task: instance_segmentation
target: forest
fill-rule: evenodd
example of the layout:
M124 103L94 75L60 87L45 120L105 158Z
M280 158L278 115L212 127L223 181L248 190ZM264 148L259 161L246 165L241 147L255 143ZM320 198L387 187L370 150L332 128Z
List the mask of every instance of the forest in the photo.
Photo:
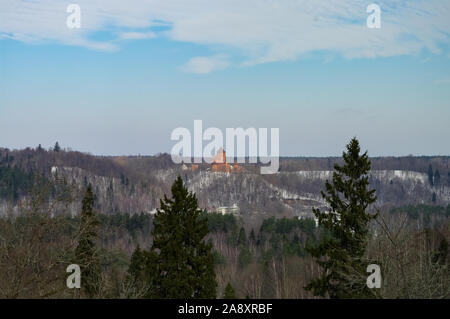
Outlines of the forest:
M212 243L217 282L217 298L224 298L225 288L230 285L236 298L315 298L304 286L320 270L305 248L316 245L325 232L317 227L313 219L279 218L271 217L263 220L259 228L249 228L240 217L204 212L200 215L207 218L209 231L204 240ZM367 254L386 262L383 275L388 284L382 288L382 296L389 298L449 298L448 245L450 207L418 205L395 208L382 214L389 228L384 234L380 226L372 225L374 234L379 230L381 235L370 237ZM65 281L67 276L66 268L73 258L77 241L81 235L79 230L80 218L61 215L53 218L47 215L49 207L35 206L36 213L31 208L18 218L0 218L0 234L2 241L0 248L0 298L81 298L80 292L67 289ZM101 274L101 288L96 298L143 298L141 291L130 288L128 278L132 254L138 246L145 250L151 247L154 216L142 213L133 215L117 213L112 215L98 214L99 227L96 242ZM435 263L437 257L440 261Z
M333 179L326 181L322 195L332 211L315 208L310 216L265 215L256 219L247 215L220 214L201 207L195 193L189 190L181 177L176 178L170 189L166 187L155 212L123 212L117 208L105 214L105 206L98 203L101 194L96 194L96 187L83 177L77 186L64 177L44 174L37 161L26 161L8 153L0 155L0 197L16 205L16 213L0 217L0 298L234 298L249 299L272 298L450 298L450 258L449 253L450 223L450 206L431 201L427 203L376 207L375 190L370 190L368 175L361 173L370 170L370 159L358 154L335 163ZM111 162L108 174L114 172L127 197L135 194L130 188L135 178ZM381 267L382 284L380 288L372 290L366 287L366 265L375 263ZM81 289L69 289L67 283L68 265L81 265ZM80 166L97 167L96 160L86 155ZM359 175L348 171L355 156L359 159ZM39 151L56 160L59 156L46 151ZM349 144L348 155L358 148Z

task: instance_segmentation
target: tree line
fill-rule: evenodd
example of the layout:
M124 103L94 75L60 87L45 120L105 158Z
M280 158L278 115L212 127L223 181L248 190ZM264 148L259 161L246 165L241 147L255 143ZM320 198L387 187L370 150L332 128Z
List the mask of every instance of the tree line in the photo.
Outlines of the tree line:
M179 176L172 185L170 197L164 196L155 215L143 214L116 214L109 216L96 213L94 189L87 184L81 204L81 214L77 217L51 213L55 208L64 209L73 199L65 186L52 191L51 182L43 180L35 187L22 215L0 219L0 295L7 298L35 297L100 298L342 298L418 297L449 298L448 218L448 208L414 206L383 212L376 210L376 192L369 188L368 175L371 165L367 152L362 154L357 139L352 139L343 153L341 164L335 164L332 179L326 182L322 196L327 203L326 210L313 209L315 219L281 218L269 218L262 221L259 229L249 228L233 215L210 214L200 208L195 194L189 191ZM368 264L378 264L382 270L384 283L381 289L369 289L366 283ZM70 264L78 264L81 269L81 289L67 289L65 268ZM415 227L416 214L429 216L428 208L442 221L432 228L426 223L419 229ZM44 200L54 191L53 201Z

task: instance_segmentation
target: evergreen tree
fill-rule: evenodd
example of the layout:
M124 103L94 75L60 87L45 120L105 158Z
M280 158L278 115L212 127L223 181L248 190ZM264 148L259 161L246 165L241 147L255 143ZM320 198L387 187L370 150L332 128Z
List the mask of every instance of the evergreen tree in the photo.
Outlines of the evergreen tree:
M250 239L252 243L255 243L256 239L255 233L253 227L250 234Z
M324 211L314 208L313 212L318 220L319 225L326 230L327 234L316 247L308 247L307 249L322 269L322 275L318 278L311 281L305 289L312 290L314 294L324 297L328 295L331 298L357 298L374 297L374 292L366 286L367 273L366 268L369 263L363 260L367 242L368 224L371 220L376 218L376 214L372 215L366 212L367 207L376 201L375 190L368 190L369 181L368 174L370 170L370 162L366 152L360 156L360 147L357 139L353 138L347 146L347 152L343 152L344 166L335 165L332 182L326 181L326 194L322 191L322 196L328 204L330 211Z
M234 289L230 283L228 283L224 290L223 295L223 299L237 299L235 294L235 290Z
M129 293L128 297L135 298L147 297L151 297L152 293L151 287L153 286L155 275L152 271L147 265L155 263L155 254L150 251L141 250L139 244L133 253L131 257L130 263L126 280L131 285L132 289Z
M433 259L432 259L434 263L438 263L441 265L445 265L446 260L449 252L449 245L446 239L444 238L442 238L439 245L438 251L434 254Z
M54 147L53 150L55 152L59 152L60 151L60 147L58 142L56 142Z
M81 285L89 297L94 297L98 295L100 287L100 266L95 245L95 241L97 236L98 219L93 211L94 199L91 184L87 188L85 195L82 201L82 208L80 226L80 236L77 248L75 249L76 263L80 266L81 272Z
M266 258L263 262L262 276L261 293L261 297L264 299L276 298L276 280L274 271L270 264L274 263L273 262L273 258L275 258L273 256L269 258Z
M439 186L440 184L440 173L438 169L437 168L434 175L434 179L433 182L435 186Z
M238 241L238 245L241 246L245 246L247 242L245 230L243 227L241 227L239 232Z
M431 163L428 168L428 177L430 185L433 186L433 171Z
M149 262L148 273L154 274L152 283L152 293L150 297L175 299L200 298L215 298L217 284L215 279L214 260L211 242L207 243L203 240L209 231L207 218L198 207L197 199L195 194L187 190L179 176L171 187L172 198L170 199L165 195L154 218L153 243L150 253L153 253L153 260Z
M141 280L144 268L145 260L144 254L139 245L137 245L137 246L131 257L129 269L128 267L128 275L133 282L137 282Z

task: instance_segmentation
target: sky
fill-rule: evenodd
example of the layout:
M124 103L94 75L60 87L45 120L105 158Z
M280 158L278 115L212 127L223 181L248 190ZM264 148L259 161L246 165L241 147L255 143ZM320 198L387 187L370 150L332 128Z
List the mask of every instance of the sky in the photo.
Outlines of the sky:
M366 10L372 1L338 0L99 0L0 0L0 147L15 149L38 146L51 147L57 141L64 147L99 155L149 155L170 151L176 142L169 138L176 127L185 127L192 131L194 120L203 120L203 127L234 128L280 128L280 154L284 156L339 156L352 136L356 136L371 156L450 155L450 0L387 0L373 2L380 6L380 28L368 28L366 20L373 13ZM76 4L80 7L81 28L68 28L68 4Z

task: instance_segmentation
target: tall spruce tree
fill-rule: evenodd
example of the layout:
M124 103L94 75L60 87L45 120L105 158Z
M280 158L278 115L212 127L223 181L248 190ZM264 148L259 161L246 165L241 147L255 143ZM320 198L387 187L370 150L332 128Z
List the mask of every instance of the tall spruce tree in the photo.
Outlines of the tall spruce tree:
M61 148L60 147L59 143L57 142L56 142L54 147L53 150L55 152L59 152Z
M128 273L126 278L126 282L130 290L127 297L132 298L151 297L152 292L151 287L153 282L154 274L151 269L148 268L148 265L153 263L154 259L152 258L155 254L150 251L141 250L140 246L138 244L131 257L130 264L128 269Z
M250 241L253 243L255 243L256 239L255 233L253 227L250 234Z
M244 228L242 227L241 227L239 232L238 239L238 246L246 246L247 242L246 233Z
M97 217L93 210L94 202L94 197L91 185L88 185L85 195L82 201L82 207L78 245L75 251L76 263L80 266L81 274L81 287L89 297L97 297L100 289L101 276L100 275L100 266L95 245L95 241L97 237L97 232L98 222Z
M214 262L211 243L205 243L205 237L209 231L206 217L201 217L201 211L198 206L196 195L188 190L183 184L182 177L178 177L171 188L172 198L170 199L165 195L154 218L153 243L150 254L152 260L148 262L150 269L146 272L152 274L151 291L151 297L156 298L182 299L193 298L215 298L217 284L215 279Z
M326 181L326 194L322 191L322 195L329 207L329 211L324 211L314 208L313 212L317 219L320 226L324 228L327 234L316 247L308 247L307 249L322 269L322 273L320 277L311 281L306 288L318 296L334 298L364 298L375 297L375 292L366 286L367 275L366 271L367 265L371 263L363 259L367 243L368 229L369 222L376 218L377 214L369 214L367 210L368 206L376 201L375 190L368 190L369 180L370 162L366 152L360 156L360 146L357 139L353 138L347 146L347 151L343 152L344 166L335 165L332 182Z
M434 177L433 174L433 169L431 164L429 164L428 171L428 179L431 186L433 186L434 183L433 182Z
M237 299L236 294L235 296L235 291L230 282L228 282L228 283L224 290L223 295L223 299Z
M438 169L437 168L434 175L433 184L436 186L440 186L440 173Z
M140 248L139 244L138 244L130 259L130 264L128 270L128 274L129 278L132 282L136 282L141 281L145 263L145 257L144 253Z

